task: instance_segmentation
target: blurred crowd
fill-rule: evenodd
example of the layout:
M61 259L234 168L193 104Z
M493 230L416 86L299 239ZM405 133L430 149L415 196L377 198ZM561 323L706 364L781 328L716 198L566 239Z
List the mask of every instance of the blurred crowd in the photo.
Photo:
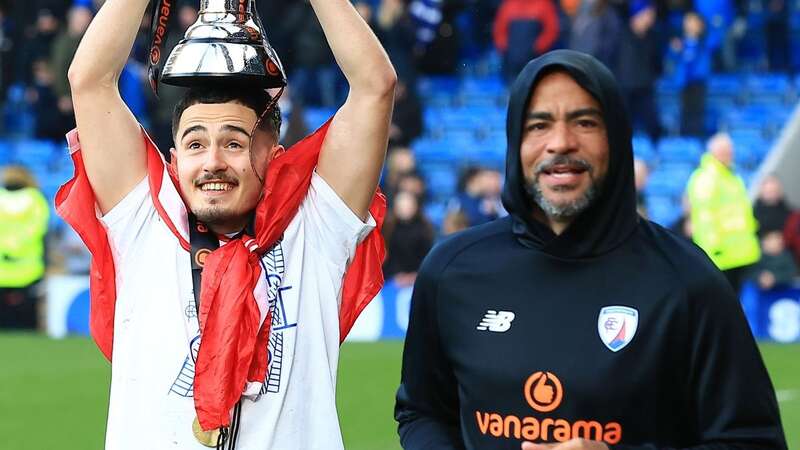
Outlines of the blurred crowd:
M735 148L733 141L727 133L719 132L708 139L705 153L690 178L685 192L682 216L670 227L673 232L695 243L705 251L739 293L746 282L751 282L759 289L765 291L790 287L798 280L800 263L800 209L793 208L786 198L781 180L773 174L765 176L759 183L756 197L752 201L742 178L738 175L734 164ZM639 199L639 212L645 218L648 214L646 206L641 199L648 181L648 167L643 161L636 159L634 164L635 182Z
M462 74L499 75L508 83L530 59L554 48L571 48L590 53L605 63L618 79L637 129L656 143L665 132L659 120L654 84L666 75L679 87L681 99L680 134L706 138L702 125L707 82L711 74L742 69L789 73L798 68L790 46L790 0L354 0L355 6L379 37L397 70L399 83L382 188L391 204L384 232L388 251L384 275L400 285L411 285L422 259L438 238L503 216L501 172L498 167L467 166L459 169L457 193L447 202L439 227L426 214L429 179L424 178L411 149L415 140L426 133L423 115L425 100L416 92L419 77ZM67 72L77 45L103 0L0 0L0 137L60 141L74 125ZM344 100L347 88L308 0L255 0L269 37L288 71L290 88L280 102L285 117L281 140L289 146L310 132L304 113L309 108L334 108ZM764 179L758 199L750 210L741 207L753 239L760 239L757 257L739 265L748 269L740 278L753 278L764 289L790 281L800 260L800 215L786 204L777 178ZM134 114L164 151L173 146L169 118L182 90L162 85L158 99L151 93L146 73L151 14L147 14L120 82L120 92ZM54 271L87 273L89 260L77 237L69 229L51 230L48 261ZM164 47L173 48L197 17L199 0L174 0L176 13ZM12 200L10 193L22 191L18 176L0 188L0 217L19 217L20 199ZM687 214L674 227L681 233L699 240L693 231L707 217L687 200ZM764 36L761 56L742 59L753 47L746 37L756 35ZM736 177L733 167L713 152L724 139L715 136L707 152ZM17 287L0 285L0 304L10 303L8 291ZM639 186L646 184L646 164L638 162ZM0 264L15 258L10 250L0 247ZM36 180L22 176L26 190L35 188ZM36 232L25 238L42 240L45 232ZM30 208L39 208L39 199L28 201ZM25 167L7 168L18 175Z

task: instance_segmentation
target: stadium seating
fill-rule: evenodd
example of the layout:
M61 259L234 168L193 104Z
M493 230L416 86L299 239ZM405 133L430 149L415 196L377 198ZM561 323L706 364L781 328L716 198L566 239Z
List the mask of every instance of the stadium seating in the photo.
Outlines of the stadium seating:
M426 178L432 203L427 207L434 222L438 224L441 217L442 204L455 190L455 173L466 165L475 164L502 169L505 157L505 106L507 93L498 77L481 77L465 75L460 77L428 77L419 79L418 88L424 107L425 135L412 144L423 174ZM783 74L734 73L713 75L709 81L706 114L706 131L728 130L735 142L737 170L748 181L768 151L772 142L791 113L800 91L800 76L793 79ZM644 134L633 137L634 154L649 165L651 174L646 196L651 219L668 226L680 216L680 202L691 171L695 168L704 150L704 143L697 139L677 137L680 121L680 95L678 86L668 76L657 82L657 101L661 118L668 135L655 146Z
M466 74L459 76L421 77L416 86L423 104L424 135L411 144L428 185L429 201L426 207L429 217L438 225L444 217L445 203L454 194L458 174L467 165L478 165L503 170L506 150L506 113L507 91L503 81L495 74ZM769 151L771 144L794 109L800 93L800 75L736 73L714 75L709 79L705 129L710 132L720 129L729 131L735 143L737 170L748 180ZM638 133L633 139L634 154L650 166L650 180L645 194L651 218L667 226L680 215L680 201L689 175L705 149L702 141L677 136L680 119L679 87L668 77L664 77L656 85L657 104L667 135L657 145ZM3 125L16 132L0 140L0 164L19 163L31 168L45 194L51 201L58 187L72 175L72 168L64 144L30 139L33 128L30 114L19 97L23 93L11 88L4 110ZM310 129L316 129L336 112L328 108L307 108L304 117ZM800 9L791 16L800 34ZM60 226L59 220L53 215L52 226Z

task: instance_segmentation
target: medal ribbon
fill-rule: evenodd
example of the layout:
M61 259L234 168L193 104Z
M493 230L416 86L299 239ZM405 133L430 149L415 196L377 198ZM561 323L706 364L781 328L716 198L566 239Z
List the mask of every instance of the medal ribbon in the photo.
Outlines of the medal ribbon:
M162 71L168 55L163 55L162 47L167 36L168 28L172 14L172 7L175 0L156 0L153 12L153 16L151 24L151 42L148 61L148 74L151 88L156 96L158 96L158 85Z

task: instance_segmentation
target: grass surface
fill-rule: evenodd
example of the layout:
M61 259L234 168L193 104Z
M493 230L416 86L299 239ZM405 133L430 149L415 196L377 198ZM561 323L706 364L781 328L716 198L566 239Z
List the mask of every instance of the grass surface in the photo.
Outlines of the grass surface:
M56 341L32 334L0 334L0 437L0 447L4 449L27 450L89 450L102 448L108 393L109 367L91 341L83 338L72 338ZM399 450L392 413L394 394L399 378L401 342L381 342L377 343L350 343L343 346L340 364L338 402L345 443L348 450ZM781 409L790 449L800 449L800 345L763 344L761 349L781 401Z

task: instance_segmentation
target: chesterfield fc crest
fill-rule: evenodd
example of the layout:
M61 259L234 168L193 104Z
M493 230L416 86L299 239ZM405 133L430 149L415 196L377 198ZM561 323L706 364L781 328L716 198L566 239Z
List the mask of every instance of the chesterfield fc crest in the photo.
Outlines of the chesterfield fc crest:
M601 309L598 318L598 332L601 340L610 351L616 352L628 345L634 337L637 330L638 322L638 311L633 308L622 306L606 306Z

